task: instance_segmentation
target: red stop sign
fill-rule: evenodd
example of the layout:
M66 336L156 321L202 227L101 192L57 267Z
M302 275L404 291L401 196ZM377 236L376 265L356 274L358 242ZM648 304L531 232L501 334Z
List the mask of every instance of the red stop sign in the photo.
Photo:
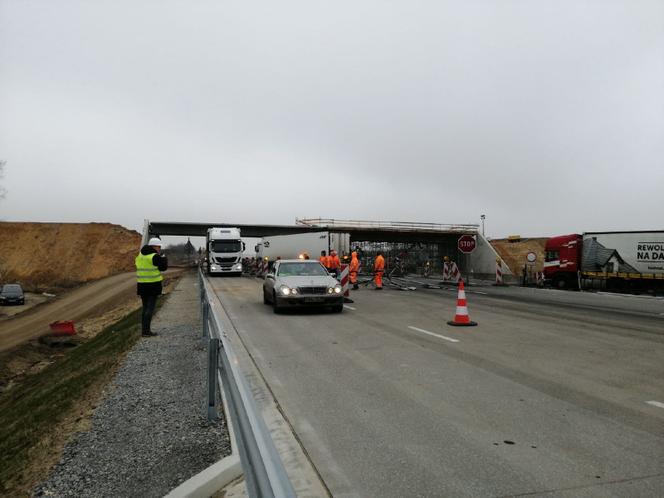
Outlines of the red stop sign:
M476 246L476 240L474 236L470 235L462 235L458 240L458 249L463 253L469 254L473 252Z

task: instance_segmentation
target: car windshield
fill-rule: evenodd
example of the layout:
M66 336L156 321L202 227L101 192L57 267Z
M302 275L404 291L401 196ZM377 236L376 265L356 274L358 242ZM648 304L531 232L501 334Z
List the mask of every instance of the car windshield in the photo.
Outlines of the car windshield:
M292 263L283 263L279 266L278 273L279 276L326 276L327 272L318 262L306 263L300 263L294 262Z
M4 285L2 289L2 294L7 295L19 295L23 292L22 291L21 287L18 285Z
M226 240L224 241L215 241L211 242L211 248L212 252L219 253L234 253L238 252L242 250L242 245L240 240Z

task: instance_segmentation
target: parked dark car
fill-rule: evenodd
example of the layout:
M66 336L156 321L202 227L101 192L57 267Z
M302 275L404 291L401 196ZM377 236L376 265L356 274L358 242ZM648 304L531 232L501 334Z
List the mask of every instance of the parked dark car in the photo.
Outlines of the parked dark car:
M22 287L18 284L4 284L0 293L0 305L10 305L12 304L21 305L25 304L25 299Z

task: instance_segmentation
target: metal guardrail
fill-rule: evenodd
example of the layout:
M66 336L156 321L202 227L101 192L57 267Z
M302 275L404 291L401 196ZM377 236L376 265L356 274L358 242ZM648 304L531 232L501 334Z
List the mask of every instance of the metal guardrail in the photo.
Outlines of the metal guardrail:
M199 282L201 299L202 329L203 338L208 340L208 389L207 412L209 420L217 419L218 399L218 390L219 384L223 389L228 404L226 416L231 418L241 463L244 472L247 491L250 497L295 497L296 495L266 425L257 408L248 384L240 370L239 362L224 331L219 315L225 312L214 305L213 291L199 268Z

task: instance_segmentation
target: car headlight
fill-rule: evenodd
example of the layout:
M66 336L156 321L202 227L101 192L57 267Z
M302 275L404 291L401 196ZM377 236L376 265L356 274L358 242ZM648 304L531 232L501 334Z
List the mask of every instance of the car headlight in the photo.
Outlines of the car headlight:
M340 294L342 291L342 287L340 285L336 285L333 290L335 294Z
M238 264L234 265L233 269L236 270L242 270L242 264Z
M285 286L281 286L279 290L282 295L287 296L291 294L291 290L289 287Z

